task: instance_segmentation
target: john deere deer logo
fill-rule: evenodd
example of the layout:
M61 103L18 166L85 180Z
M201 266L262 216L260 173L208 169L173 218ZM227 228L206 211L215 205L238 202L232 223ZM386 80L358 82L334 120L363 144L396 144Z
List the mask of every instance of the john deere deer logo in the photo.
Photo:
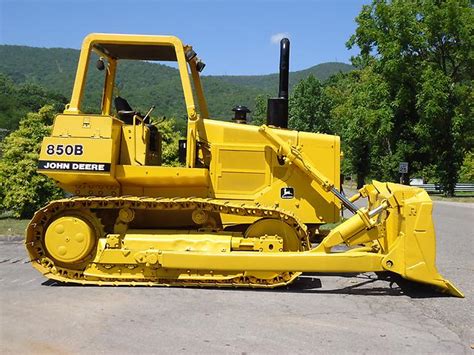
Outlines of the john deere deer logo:
M294 198L294 188L292 187L283 187L282 189L281 187L281 192L280 194L282 199L290 199Z

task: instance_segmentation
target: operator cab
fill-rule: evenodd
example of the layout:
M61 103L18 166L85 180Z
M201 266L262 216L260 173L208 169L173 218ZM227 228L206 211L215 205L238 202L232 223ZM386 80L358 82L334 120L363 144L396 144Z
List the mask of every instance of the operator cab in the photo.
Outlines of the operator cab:
M116 84L117 71L120 77L122 68L127 69L131 67L120 63L130 61L176 62L179 76L182 85L185 107L187 113L188 121L186 146L187 150L185 158L186 167L195 167L196 147L196 128L195 122L202 118L208 118L207 106L202 90L199 73L204 67L191 46L183 45L178 38L171 36L120 35L98 34L91 34L84 41L81 53L76 80L71 101L64 114L82 114L83 99L88 75L88 68L91 64L92 55L99 56L95 67L104 73L104 86L100 106L100 116L113 116L120 124L120 146L115 165L158 166L162 165L162 136L150 117L154 106L145 114L140 113L134 106L130 104L126 97L119 94Z

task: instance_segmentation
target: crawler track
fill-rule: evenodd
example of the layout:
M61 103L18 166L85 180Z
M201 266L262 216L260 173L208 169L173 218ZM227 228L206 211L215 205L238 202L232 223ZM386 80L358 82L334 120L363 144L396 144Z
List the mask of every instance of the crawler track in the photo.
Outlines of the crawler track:
M252 217L253 219L268 218L281 220L291 227L296 233L300 242L300 251L309 249L309 242L305 226L295 216L278 208L267 207L256 204L244 204L227 201L197 198L151 198L129 197L76 197L54 201L36 212L27 229L27 234L25 243L31 259L32 265L48 278L62 282L97 285L166 286L234 287L271 288L290 284L300 273L289 272L281 273L272 278L260 278L246 275L247 269L237 274L229 274L224 277L218 275L214 276L211 270L203 275L197 280L186 280L186 277L174 278L161 278L157 276L148 276L144 278L144 274L135 280L126 280L110 277L91 277L84 274L84 270L90 266L97 251L97 245L88 257L82 262L73 266L58 262L50 256L45 246L44 237L49 224L57 217L67 215L79 216L89 222L97 234L97 241L107 233L100 216L106 213L118 213L119 209L127 208L144 213L151 211L191 211L198 209L220 215L229 214ZM112 265L108 264L111 273L124 265ZM222 226L217 226L217 233L222 230Z

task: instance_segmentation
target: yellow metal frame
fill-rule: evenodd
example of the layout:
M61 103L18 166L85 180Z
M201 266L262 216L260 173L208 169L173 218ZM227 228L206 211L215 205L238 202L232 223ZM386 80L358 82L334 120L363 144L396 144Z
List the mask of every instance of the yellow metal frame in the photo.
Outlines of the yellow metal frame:
M112 98L118 59L110 56L94 47L94 44L128 44L162 46L171 46L174 48L186 106L187 113L189 120L188 126L187 147L186 166L190 168L195 167L195 162L193 158L196 153L196 146L197 128L199 121L203 118L208 118L208 110L206 101L204 95L201 81L195 65L196 58L192 59L188 69L188 63L185 57L185 50L190 50L191 46L185 46L176 36L165 36L108 34L94 33L87 36L83 42L79 59L71 100L65 109L64 114L78 115L82 113L81 108L86 82L90 57L92 51L107 59L108 63L106 72L101 111L103 115L110 115L111 112ZM193 88L191 84L190 76L193 80L194 87L199 106L199 112L194 101Z
M107 58L109 63L113 63L106 83L106 91L104 103L110 103L113 85L115 77L114 76L117 59L109 57L104 53L93 47L95 43L108 44L146 44L160 46L173 46L176 52L176 56L185 99L188 117L193 118L197 116L187 64L184 54L184 45L177 37L171 36L128 35L106 34L93 33L89 35L84 39L79 59L77 71L70 103L64 113L69 114L81 114L80 110L85 87L89 61L91 52L95 51L101 56ZM203 97L202 92L200 93L197 87L197 95ZM103 109L104 114L108 111Z

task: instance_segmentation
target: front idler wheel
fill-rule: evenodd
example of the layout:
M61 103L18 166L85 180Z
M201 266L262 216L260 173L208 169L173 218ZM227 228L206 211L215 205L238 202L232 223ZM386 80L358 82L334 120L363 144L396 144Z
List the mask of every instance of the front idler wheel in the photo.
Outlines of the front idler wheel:
M53 221L48 227L45 234L45 248L52 258L62 263L69 264L73 264L82 262L91 253L96 241L95 231L85 219L77 216L62 216Z

